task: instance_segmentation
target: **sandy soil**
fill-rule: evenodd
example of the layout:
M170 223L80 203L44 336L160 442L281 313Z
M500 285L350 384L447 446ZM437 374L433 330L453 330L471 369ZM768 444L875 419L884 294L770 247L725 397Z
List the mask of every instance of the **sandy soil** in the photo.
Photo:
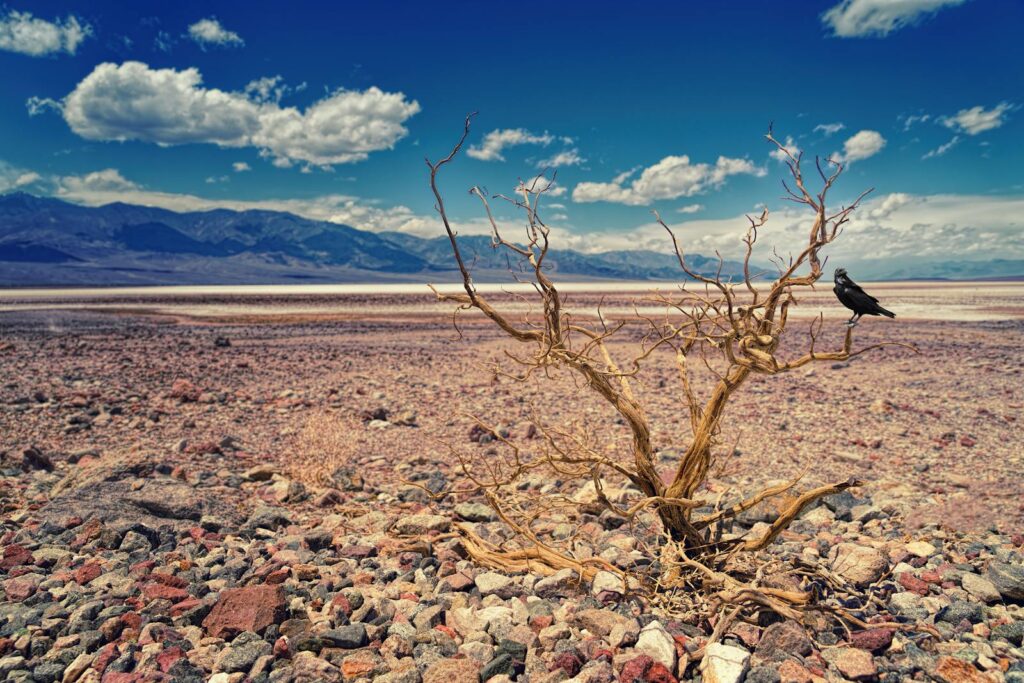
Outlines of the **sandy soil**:
M451 445L474 457L486 457L487 447L468 441L473 414L522 436L534 411L562 424L586 419L607 449L626 443L624 431L605 407L566 377L527 387L495 376L488 365L513 348L490 327L472 316L461 317L462 339L453 331L449 308L416 293L334 295L319 293L246 296L205 292L200 295L135 293L70 299L64 292L41 296L5 293L0 304L0 450L15 452L30 446L70 454L91 450L114 456L142 452L157 460L217 468L211 448L229 436L241 444L240 459L279 462L300 478L317 479L342 464L357 468L364 477L395 482L411 473L452 469ZM734 402L723 442L738 438L738 454L725 458L722 482L745 489L808 469L809 482L860 476L876 500L887 495L915 503L910 523L940 522L956 529L1019 532L1024 515L1020 479L1024 466L1024 427L1021 423L1024 314L1024 285L1008 283L994 286L901 284L875 288L885 304L902 315L896 321L868 319L856 329L858 345L893 339L915 344L921 353L888 348L839 364L823 363L778 378L755 378ZM668 455L686 444L674 365L666 355L657 359L641 391L648 406L657 445ZM825 312L828 346L838 345L845 315L825 288L798 309L805 318ZM585 314L601 303L611 317L627 309L635 294L575 293L570 301ZM170 396L176 380L187 380L198 392L198 402L183 404ZM377 428L364 418L380 408L411 423ZM334 433L328 449L310 433L325 426Z

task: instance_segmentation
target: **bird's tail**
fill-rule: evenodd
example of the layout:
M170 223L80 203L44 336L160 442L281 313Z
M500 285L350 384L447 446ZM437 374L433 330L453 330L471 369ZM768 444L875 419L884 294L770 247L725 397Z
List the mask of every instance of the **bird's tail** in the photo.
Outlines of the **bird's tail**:
M897 316L892 312L879 306L878 309L878 313L887 317L891 318L895 318Z

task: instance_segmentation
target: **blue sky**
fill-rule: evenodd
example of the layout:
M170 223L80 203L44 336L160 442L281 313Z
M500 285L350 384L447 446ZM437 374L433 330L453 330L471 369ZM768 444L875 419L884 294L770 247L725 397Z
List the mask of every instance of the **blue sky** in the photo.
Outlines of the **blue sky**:
M548 162L557 163L561 196L548 198L547 219L564 245L588 250L665 246L651 222L651 207L677 225L693 250L735 252L743 215L764 201L774 212L774 242L790 248L804 219L779 201L783 168L762 138L768 124L805 153L844 157L850 166L836 200L877 188L850 231L859 233L849 259L1024 258L1024 169L1024 52L1018 47L1024 4L1010 0L852 0L754 2L554 3L526 8L476 2L276 3L129 3L13 2L0 7L0 191L19 189L91 204L120 200L186 209L276 207L369 229L439 234L422 158L442 156L458 136L464 114L479 109L467 153L448 171L443 183L464 233L486 229L465 190L474 183L504 193Z

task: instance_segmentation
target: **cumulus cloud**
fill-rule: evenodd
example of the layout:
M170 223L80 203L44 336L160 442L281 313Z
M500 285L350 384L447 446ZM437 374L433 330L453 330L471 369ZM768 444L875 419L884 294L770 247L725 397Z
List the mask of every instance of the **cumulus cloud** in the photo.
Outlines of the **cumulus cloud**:
M550 157L537 162L537 167L542 168L553 168L571 166L577 166L587 161L581 156L578 149L574 148L570 148L557 153Z
M848 163L869 158L875 155L885 147L887 141L879 132L871 130L862 130L844 141L844 149L842 153L837 153L832 156L838 160Z
M37 18L28 12L9 11L5 14L0 14L0 49L35 57L39 57L64 53L74 55L82 42L93 33L91 26L70 15L63 19L56 19L52 22Z
M198 69L154 69L141 62L101 63L59 104L62 115L73 131L84 138L95 140L140 140L164 146L193 143L209 143L224 147L255 147L281 167L300 162L321 166L362 161L373 151L389 149L408 132L403 123L421 109L418 103L401 93L387 93L373 86L364 91L338 90L302 110L239 93L204 87ZM30 110L42 107L37 97L29 103Z
M140 189L137 184L123 177L117 169L109 168L82 175L71 175L58 178L58 194L69 197L83 196L89 193L114 194L120 197ZM117 201L129 201L118 199Z
M828 10L822 16L822 21L831 31L833 36L846 38L855 37L884 37L892 32L917 23L929 16L943 9L963 4L967 0L844 0Z
M1002 102L991 109L987 110L980 105L966 109L961 109L956 115L940 117L940 122L948 128L973 136L983 132L1001 127L1007 120L1009 112L1014 110L1015 106L1007 102Z
M252 170L248 163L244 162L234 162L232 165L234 171L239 173L248 171Z
M19 168L0 160L0 192L6 192L20 189L38 183L42 178L38 173Z
M720 157L714 164L702 163L692 164L688 155L666 157L654 165L644 169L628 186L624 183L635 174L635 170L621 174L609 182L582 182L575 187L572 194L573 200L580 203L604 201L636 206L649 204L653 201L693 196L709 189L721 186L729 176L741 174L763 176L767 172L747 159Z
M198 21L188 27L188 36L204 49L208 46L229 47L240 47L244 45L244 41L237 33L225 29L215 17L209 17Z
M819 124L812 131L816 133L819 132L823 133L826 137L830 136L845 129L846 125L840 122L835 123Z
M853 272L873 277L900 269L908 263L935 262L961 259L1024 258L1024 228L1019 217L1024 214L1024 196L938 195L917 195L894 193L867 201L854 213L841 238L827 248L830 263L853 268ZM684 219L670 225L689 253L712 254L717 250L727 259L742 259L744 248L741 238L750 224L743 215L715 219ZM630 230L610 229L559 237L558 246L593 252L615 250L642 249L670 253L671 246L662 227L651 221ZM759 233L759 241L754 254L754 262L768 264L774 247L781 254L797 253L805 245L813 217L810 212L785 207L770 214L768 222Z
M555 140L554 136L546 132L542 134L536 134L521 128L515 129L497 129L490 132L485 135L481 144L472 146L467 149L467 155L473 158L484 161L504 161L503 150L508 147L526 145L536 145L547 146Z

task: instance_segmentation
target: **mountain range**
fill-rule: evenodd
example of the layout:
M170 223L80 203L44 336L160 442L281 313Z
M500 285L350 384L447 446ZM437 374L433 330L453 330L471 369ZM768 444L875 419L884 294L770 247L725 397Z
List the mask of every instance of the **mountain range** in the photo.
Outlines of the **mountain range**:
M77 205L53 198L18 192L0 195L0 287L411 282L455 282L459 279L446 235L427 239L399 232L374 233L338 223L313 220L285 212L258 210L236 211L226 209L181 213L159 208L119 203L93 207ZM643 250L592 253L552 249L546 258L546 269L571 280L678 281L682 279L675 255ZM1024 260L918 262L892 259L859 270L868 279L959 279L1014 278L1024 275ZM509 281L507 252L493 249L489 235L459 236L460 247L477 281ZM718 258L687 254L687 266L709 276L718 269ZM721 269L724 277L737 278L742 272L742 264L727 260Z
M374 233L331 222L312 220L284 212L256 210L236 211L224 209L183 213L158 208L118 203L89 207L19 192L0 195L0 287L219 284L268 284L350 282L456 281L458 277L447 236L426 239L403 233ZM674 256L650 251L630 251L587 254L571 250L550 250L546 266L551 272L577 280L679 280L680 269ZM492 249L489 235L459 237L460 246L478 281L509 279L505 253ZM718 267L718 259L687 255L687 264L698 272L712 274ZM726 261L722 273L731 277L742 272L742 264Z

